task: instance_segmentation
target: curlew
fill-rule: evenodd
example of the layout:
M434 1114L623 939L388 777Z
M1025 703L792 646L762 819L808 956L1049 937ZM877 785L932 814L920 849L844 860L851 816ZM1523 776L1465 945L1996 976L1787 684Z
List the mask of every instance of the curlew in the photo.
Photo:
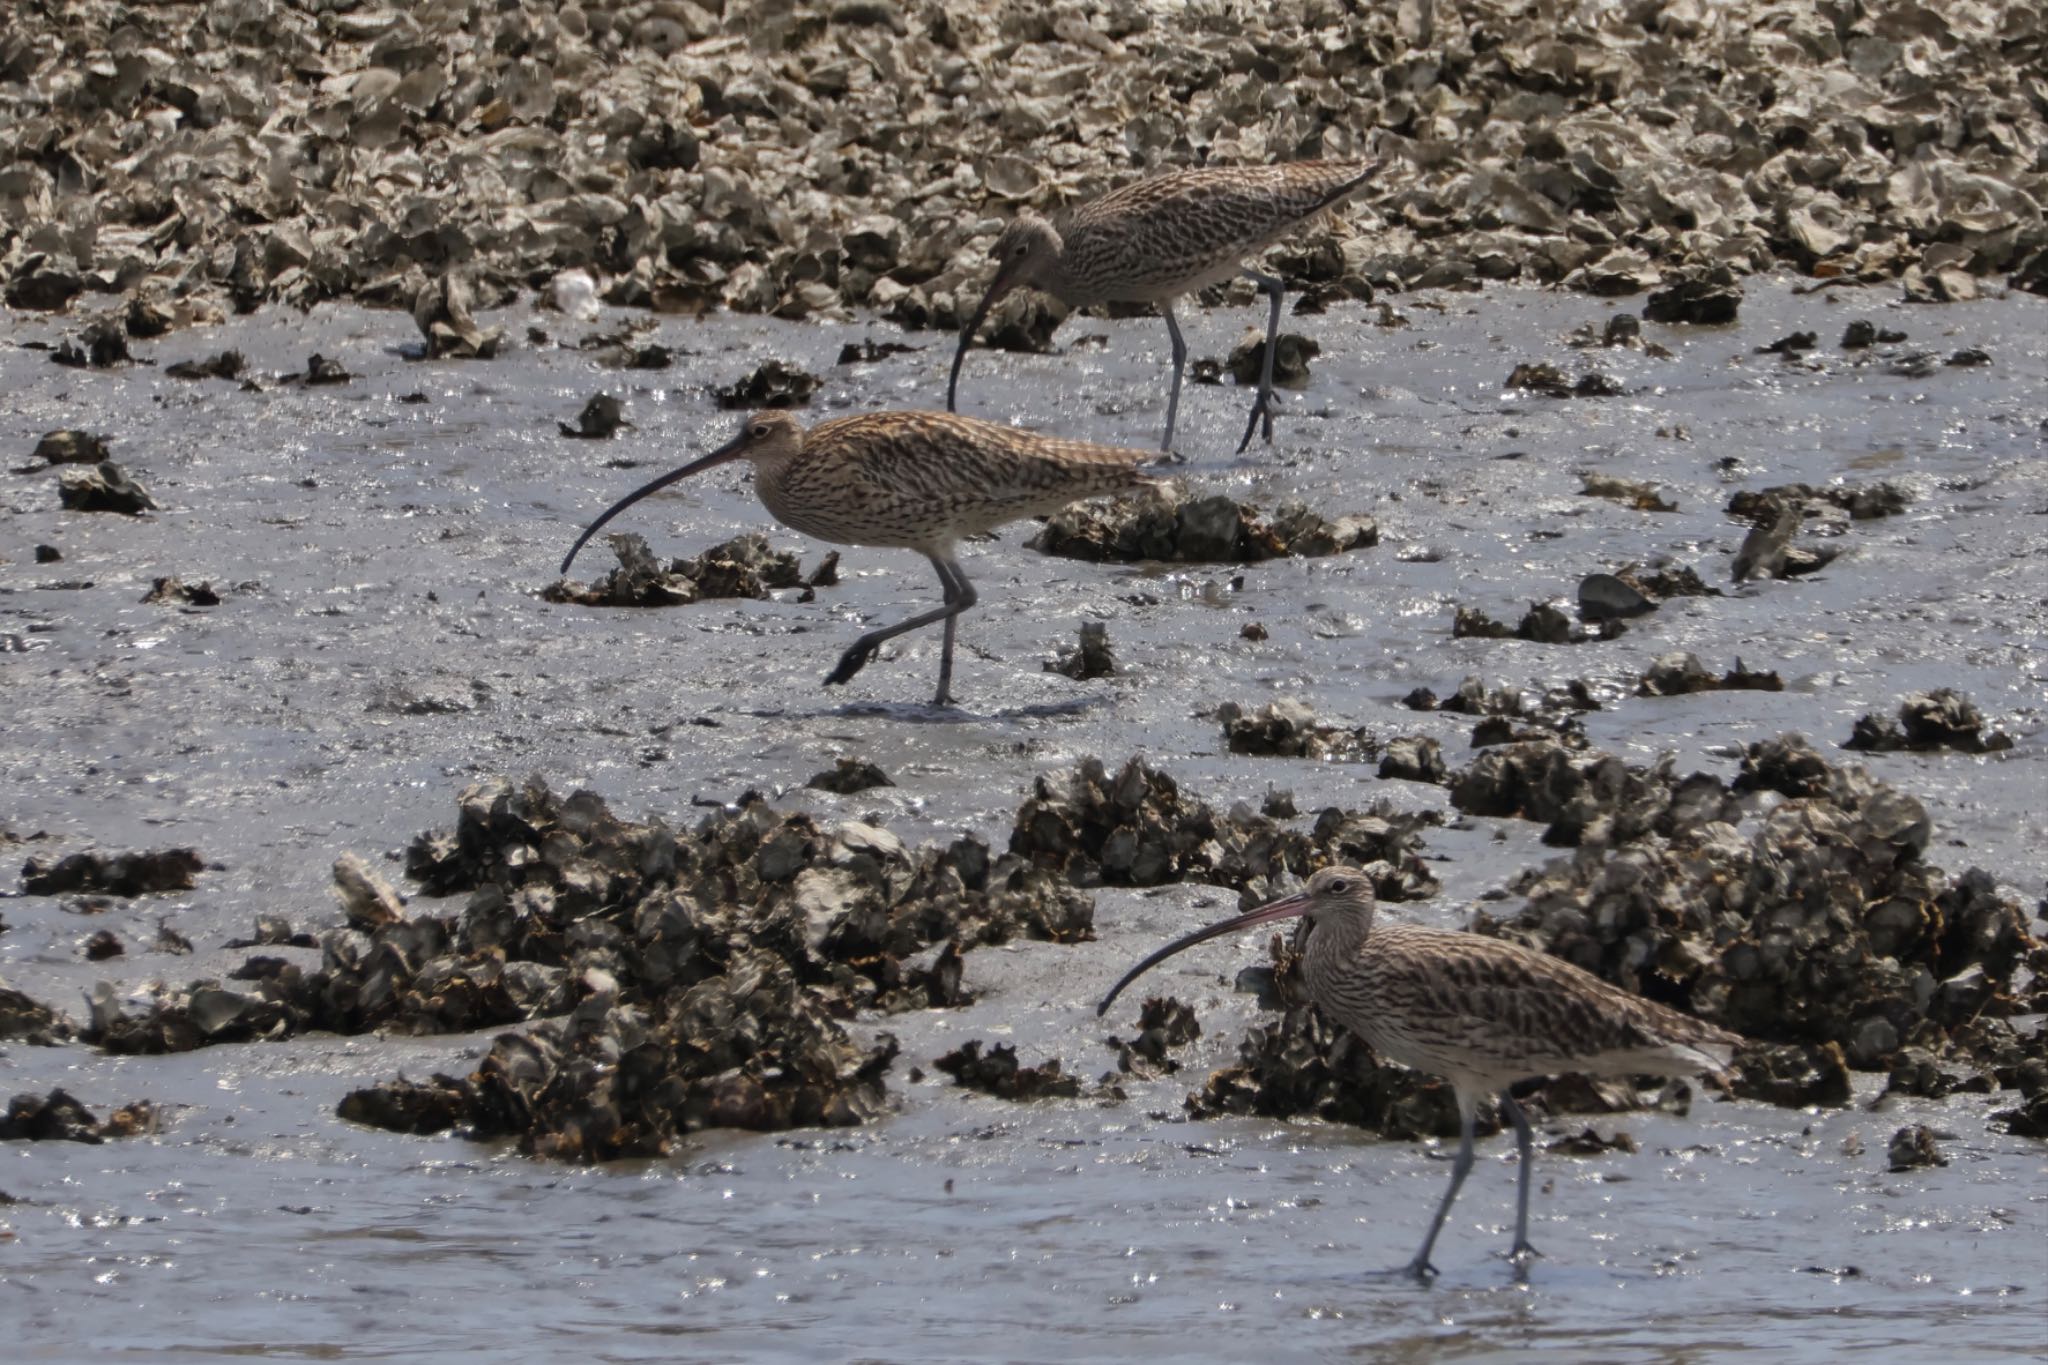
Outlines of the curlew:
M768 511L784 526L841 545L915 549L928 558L942 583L943 606L858 637L823 681L827 686L846 683L868 663L881 643L943 620L943 648L935 705L949 706L956 619L977 602L976 592L954 556L958 541L1017 519L1050 514L1077 500L1149 487L1158 480L1138 467L1157 458L1148 452L1043 436L968 417L920 411L869 413L826 420L806 430L792 415L772 411L753 414L729 443L626 494L588 525L562 562L563 575L594 533L630 505L693 474L736 459L754 465L756 491Z
M1227 933L1299 915L1309 925L1302 961L1310 996L1323 1014L1365 1040L1380 1056L1451 1081L1463 1130L1449 1185L1408 1272L1424 1280L1438 1273L1430 1259L1435 1241L1474 1162L1474 1126L1478 1101L1494 1090L1515 1130L1519 1160L1516 1232L1510 1256L1518 1262L1536 1253L1527 1236L1533 1138L1529 1121L1507 1087L1518 1080L1556 1074L1685 1076L1724 1069L1740 1036L1621 990L1564 961L1505 941L1469 933L1400 925L1375 926L1375 897L1369 876L1353 868L1326 868L1312 876L1304 890L1186 936L1149 955L1120 980L1097 1009L1102 1014L1129 983L1152 966L1183 949Z
M1212 167L1173 172L1142 180L1088 202L1056 223L1027 212L1010 222L993 246L995 274L960 336L949 380L948 410L953 412L964 355L993 304L1015 288L1032 287L1073 308L1110 302L1155 304L1167 324L1172 350L1172 375L1162 450L1171 451L1187 351L1173 309L1174 299L1237 275L1246 259L1361 187L1382 164L1376 162L1302 162L1260 167ZM1284 282L1256 270L1243 271L1270 300L1266 347L1258 391L1238 450L1241 454L1263 419L1263 440L1273 441L1273 369Z

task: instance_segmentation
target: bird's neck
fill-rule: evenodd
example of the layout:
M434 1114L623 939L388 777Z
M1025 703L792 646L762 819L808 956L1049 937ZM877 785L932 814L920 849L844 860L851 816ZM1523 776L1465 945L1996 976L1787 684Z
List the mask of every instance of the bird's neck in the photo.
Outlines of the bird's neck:
M1322 916L1316 920L1304 949L1303 968L1313 991L1319 979L1336 979L1345 973L1371 935L1374 916L1372 909L1333 916Z

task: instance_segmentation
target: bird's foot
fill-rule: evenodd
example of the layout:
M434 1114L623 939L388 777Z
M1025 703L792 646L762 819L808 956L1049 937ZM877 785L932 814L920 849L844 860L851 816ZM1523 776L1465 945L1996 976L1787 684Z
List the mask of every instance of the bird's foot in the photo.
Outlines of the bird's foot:
M1262 439L1265 444L1272 444L1274 437L1274 406L1275 396L1269 393L1261 393L1254 402L1249 415L1246 428L1235 453L1242 454L1248 448L1254 431L1259 429L1263 423Z
M1525 1263L1530 1260L1542 1258L1542 1253L1525 1239L1517 1239L1508 1255L1510 1260L1519 1263Z
M847 649L833 669L823 680L823 685L830 686L845 684L871 661L876 651L876 645L860 639Z
M954 708L957 704L951 694L949 688L941 687L933 698L932 705L938 708Z
M1400 1273L1423 1284L1428 1284L1441 1273L1426 1257L1418 1256L1399 1271Z

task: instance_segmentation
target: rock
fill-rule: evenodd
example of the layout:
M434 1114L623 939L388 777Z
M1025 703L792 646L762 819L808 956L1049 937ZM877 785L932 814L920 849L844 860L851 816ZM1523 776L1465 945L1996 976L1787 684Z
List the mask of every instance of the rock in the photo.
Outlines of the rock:
M362 859L353 853L345 853L332 864L333 894L342 907L347 923L356 930L369 933L405 919L404 904L397 892Z
M1908 338L1904 332L1888 329L1881 329L1868 320L1854 320L1847 324L1839 344L1842 350L1864 349L1877 344L1890 344L1904 342Z
M1805 741L1788 737L1751 745L1736 781L1725 785L1706 773L1680 779L1667 762L1640 769L1606 756L1532 744L1486 753L1452 780L1452 801L1463 811L1554 821L1547 842L1582 845L1583 852L1516 879L1525 907L1505 922L1482 916L1476 928L1534 946L1771 1046L1806 1048L1799 1056L1752 1061L1749 1091L1796 1095L1837 1093L1822 1083L1838 1064L1880 1068L1901 1040L1936 1050L1997 1048L1977 1022L2012 990L2013 972L2036 948L2016 905L1975 868L1953 878L1926 862L1932 827L1921 804L1856 768L1833 768ZM1758 809L1742 795L1767 788L1784 799Z
M1832 1042L1815 1045L1788 1044L1775 1046L1753 1045L1738 1050L1732 1092L1739 1098L1756 1100L1787 1108L1818 1106L1840 1107L1850 1103L1854 1093L1840 1046Z
M1946 749L1975 754L2004 751L2014 746L2011 737L1999 731L1985 733L1985 720L1968 696L1946 687L1928 692L1911 694L1900 705L1896 725L1869 714L1859 718L1843 748L1872 751L1912 750L1926 752Z
M1582 579L1578 591L1578 607L1582 619L1595 622L1626 619L1654 612L1657 604L1641 591L1616 575L1597 573Z
M100 464L107 461L109 438L87 432L74 430L58 430L42 434L33 452L33 458L44 460L49 465L72 463Z
M166 367L165 374L171 377L186 380L199 380L211 378L233 381L242 378L246 368L246 360L239 351L225 350L205 359L180 361Z
M1816 348L1818 344L1818 335L1812 331L1797 331L1780 338L1769 345L1755 348L1755 354L1777 354L1785 356L1793 356Z
M1393 739L1386 744L1377 775L1382 779L1398 779L1441 785L1447 780L1447 770L1438 741L1427 737L1412 736Z
M1114 675L1117 670L1106 627L1103 622L1083 622L1079 628L1078 644L1075 650L1055 660L1047 661L1042 665L1045 671L1058 673L1076 680L1085 680Z
M60 474L59 495L61 505L69 510L89 512L113 512L135 516L159 506L145 489L132 480L120 466L110 461L103 461L88 469L69 469Z
M103 1123L67 1092L57 1088L44 1097L19 1093L10 1100L5 1114L0 1116L0 1141L42 1141L57 1140L97 1144L111 1137L125 1137L157 1131L156 1109L147 1102L138 1102L114 1111Z
M608 394L598 394L589 399L580 412L575 425L557 422L560 433L566 437L586 439L608 439L622 427L631 428L632 424L623 419L620 401Z
M674 560L665 568L636 533L612 533L605 540L619 558L621 565L593 584L581 585L561 580L541 590L546 601L584 605L653 607L689 604L703 598L767 598L772 590L813 587L835 579L836 554L809 580L805 580L795 553L771 549L765 536L751 531L693 557Z
M1677 510L1677 504L1663 496L1654 486L1644 482L1590 472L1582 474L1582 495L1602 498L1644 511L1673 512Z
M834 768L819 771L806 781L805 787L845 795L852 795L862 791L896 785L879 767L869 761L848 756L837 758Z
M1648 296L1643 316L1647 321L1701 325L1729 324L1736 320L1742 294L1732 271L1724 265L1704 268L1686 268L1675 273L1665 287L1654 291Z
M209 581L189 585L176 577L160 577L153 580L152 590L140 600L145 604L172 605L187 607L210 607L220 605L222 600Z
M503 341L502 328L481 329L473 315L474 288L460 273L450 273L422 285L411 301L412 316L426 341L426 358L489 359L497 355Z
M1378 525L1368 517L1345 517L1329 520L1299 503L1281 503L1269 521L1255 507L1218 494L1193 499L1173 489L1135 497L1075 504L1053 515L1027 544L1028 548L1067 558L1128 563L1152 561L1217 562L1251 562L1287 556L1326 556L1378 544Z
M1283 332L1276 338L1273 383L1280 388L1301 389L1307 387L1310 363L1321 351L1319 343L1299 334ZM1266 348L1264 329L1250 329L1231 352L1225 367L1239 385L1256 386L1260 381Z
M82 945L81 950L88 961L101 961L126 954L125 946L117 936L109 930L101 929L92 934Z
M127 897L192 889L204 864L194 848L174 848L145 853L100 854L84 853L70 854L52 864L31 858L23 868L23 892L30 895L60 895L76 892Z
M934 1061L934 1067L954 1077L958 1085L1014 1101L1026 1101L1047 1098L1073 1098L1080 1094L1080 1080L1064 1073L1058 1058L1028 1068L1021 1065L1012 1046L997 1042L984 1054L981 1040L970 1040Z
M1195 881L1234 887L1246 905L1256 904L1283 881L1300 878L1326 861L1387 864L1373 870L1376 889L1385 900L1414 899L1432 894L1437 881L1419 855L1420 830L1442 818L1431 812L1407 812L1382 802L1362 811L1324 810L1310 835L1303 836L1240 804L1221 816L1208 804L1183 797L1172 777L1132 758L1113 776L1092 757L1059 778L1043 774L1016 816L1009 852L1078 885L1158 885L1174 881Z
M748 375L732 384L715 390L714 394L721 409L749 409L798 407L807 404L822 384L822 380L778 359L771 359L764 362Z
M19 1041L38 1046L54 1046L72 1037L73 1029L69 1020L59 1013L22 993L0 985L0 1041Z
M1946 1166L1949 1160L1939 1152L1932 1130L1917 1124L1902 1127L1895 1131L1888 1143L1887 1150L1888 1169L1893 1173L1929 1166Z
M1234 753L1267 756L1359 761L1377 756L1379 747L1366 729L1335 726L1318 722L1304 702L1289 698L1271 703L1250 714L1234 703L1224 703L1217 712L1229 750Z
M51 355L55 363L75 368L104 369L134 361L127 345L127 334L120 321L110 317L101 317L88 324L81 337L82 344L67 339Z
M1658 657L1638 682L1636 694L1640 696L1675 696L1710 690L1750 690L1783 691L1783 680L1774 672L1754 672L1746 669L1739 658L1732 670L1717 677L1706 668L1695 655L1685 651L1674 651Z
M1797 505L1789 501L1779 505L1769 517L1758 520L1745 537L1731 564L1731 578L1738 584L1756 578L1779 578L1787 576L1788 557L1791 543L1801 525L1801 514Z
M1128 1041L1113 1036L1105 1041L1118 1052L1119 1072L1147 1075L1171 1074L1179 1070L1179 1063L1168 1053L1201 1037L1201 1029L1193 1009L1172 997L1148 997L1141 1005L1138 1021L1139 1036Z
M1627 389L1610 376L1597 372L1588 372L1574 381L1555 365L1526 363L1517 366L1506 379L1504 387L1535 392L1553 398L1625 396Z
M301 374L286 377L286 382L297 382L309 387L337 385L350 382L353 378L340 361L315 353L309 358L306 370Z

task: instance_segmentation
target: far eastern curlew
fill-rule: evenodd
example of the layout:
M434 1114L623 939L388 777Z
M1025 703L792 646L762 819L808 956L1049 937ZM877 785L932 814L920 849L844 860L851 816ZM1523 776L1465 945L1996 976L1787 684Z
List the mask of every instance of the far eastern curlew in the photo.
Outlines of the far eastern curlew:
M738 435L724 446L627 494L587 526L561 564L563 575L594 533L632 503L696 473L739 458L754 464L756 492L770 513L785 526L833 543L918 550L930 560L942 583L943 606L859 637L824 680L827 686L850 681L885 641L943 620L944 640L935 705L949 705L956 621L978 598L954 555L957 541L1018 519L1050 514L1077 500L1143 488L1158 481L1138 467L1157 458L1148 452L1043 436L972 418L918 411L871 413L830 419L807 430L787 413L768 411L749 416Z
M1328 868L1314 874L1304 890L1186 936L1149 955L1118 982L1097 1010L1102 1014L1131 980L1174 953L1226 933L1300 915L1309 926L1302 964L1311 997L1323 1014L1362 1038L1381 1056L1452 1082L1463 1134L1447 1191L1408 1272L1425 1279L1437 1273L1430 1260L1433 1245L1474 1160L1474 1125L1479 1099L1495 1089L1516 1132L1519 1161L1516 1232L1510 1256L1518 1261L1536 1254L1527 1234L1533 1139L1528 1119L1507 1088L1519 1079L1557 1074L1685 1076L1725 1068L1740 1036L1623 991L1564 961L1509 942L1469 933L1375 923L1375 898L1370 878L1356 869Z
M1004 229L992 251L996 274L961 334L949 381L948 411L954 410L963 357L992 306L1014 288L1033 287L1074 308L1109 302L1156 304L1170 331L1173 369L1162 449L1171 451L1187 351L1173 311L1173 300L1237 275L1244 260L1360 188L1380 166L1380 162L1302 162L1270 166L1201 168L1158 175L1105 194L1054 222L1023 212ZM1273 368L1284 282L1255 270L1244 271L1271 300L1260 386L1238 449L1242 453L1263 418L1263 440L1273 440Z

